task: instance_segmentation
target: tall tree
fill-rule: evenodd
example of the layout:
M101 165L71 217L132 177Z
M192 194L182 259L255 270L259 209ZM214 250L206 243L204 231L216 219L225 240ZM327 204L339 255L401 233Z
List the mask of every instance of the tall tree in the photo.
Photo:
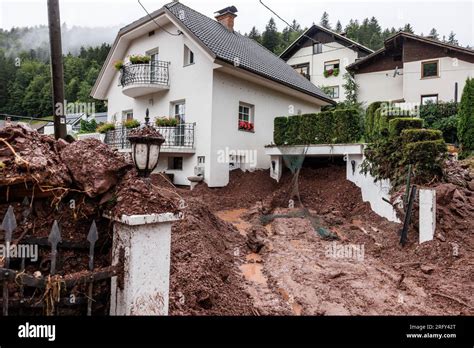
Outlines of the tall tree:
M260 33L254 25L253 27L249 33L246 36L260 43L261 43L262 39L262 37Z
M329 16L327 12L325 10L321 18L320 23L321 26L328 29L331 29L331 26L329 22Z
M447 41L449 44L458 45L458 40L455 38L456 34L452 31L451 31L448 37L448 40Z
M404 32L414 34L414 30L410 23L407 23L401 30Z
M458 136L461 142L462 146L463 155L467 156L468 155L474 153L474 79L468 78L465 85L461 99L460 103L459 110Z
M272 17L269 21L264 32L262 36L262 45L274 53L281 49L281 35L278 31L275 21Z
M436 40L439 40L439 35L436 29L434 28L432 28L429 33L429 37L430 37Z
M335 31L338 33L342 33L343 29L341 22L338 20L336 24Z

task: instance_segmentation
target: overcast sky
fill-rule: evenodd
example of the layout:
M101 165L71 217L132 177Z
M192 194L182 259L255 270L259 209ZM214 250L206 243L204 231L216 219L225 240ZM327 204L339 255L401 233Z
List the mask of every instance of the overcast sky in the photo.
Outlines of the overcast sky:
M399 0L395 1L379 0L358 1L354 0L332 0L328 1L310 0L264 0L262 1L287 20L296 19L303 27L319 21L323 11L328 11L332 26L339 19L344 27L351 18L360 20L366 17L376 16L382 28L393 27L398 28L409 22L414 28L417 34L423 33L426 35L432 27L436 27L441 36L448 35L451 30L456 33L456 37L462 45L474 45L474 0L448 1L421 1ZM123 26L145 15L137 0L60 0L61 21L69 26L103 27L108 26ZM242 33L248 32L254 24L261 32L272 14L256 0L183 0L182 2L200 12L212 17L214 12L229 5L235 5L239 10L235 28ZM47 24L47 0L0 0L0 28L9 29L13 26L27 26ZM150 12L161 7L167 1L153 0L141 0ZM280 31L285 26L282 22L276 21Z

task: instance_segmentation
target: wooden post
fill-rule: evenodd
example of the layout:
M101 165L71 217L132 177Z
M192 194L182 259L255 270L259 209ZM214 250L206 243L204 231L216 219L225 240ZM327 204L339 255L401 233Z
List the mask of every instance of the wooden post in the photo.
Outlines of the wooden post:
M66 138L67 133L66 124L64 98L64 77L63 64L60 20L59 5L58 0L48 0L48 18L50 42L50 48L52 80L53 103L54 117L54 133L56 139L62 138Z

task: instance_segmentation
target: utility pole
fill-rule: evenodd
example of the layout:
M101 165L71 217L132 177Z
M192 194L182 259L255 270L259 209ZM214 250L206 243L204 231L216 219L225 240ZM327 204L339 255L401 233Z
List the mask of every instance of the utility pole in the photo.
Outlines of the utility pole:
M48 22L49 26L50 48L51 64L53 99L54 121L54 134L56 139L65 138L67 134L65 113L64 96L64 76L62 51L60 18L59 5L58 0L48 0Z

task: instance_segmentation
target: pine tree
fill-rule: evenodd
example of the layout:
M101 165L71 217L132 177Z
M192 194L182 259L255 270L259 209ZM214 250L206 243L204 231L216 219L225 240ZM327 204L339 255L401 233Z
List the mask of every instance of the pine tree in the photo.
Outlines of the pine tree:
M342 33L342 29L343 30L341 22L338 19L335 30L338 33Z
M251 31L246 36L260 43L261 43L262 39L262 37L258 30L257 30L255 26L251 29Z
M410 25L412 24L407 23L401 30L404 32L414 34L414 30L412 26Z
M266 27L266 29L262 36L262 45L274 53L281 49L281 35L278 31L276 24L273 18L271 18L268 23Z
M331 27L329 21L329 16L327 12L325 10L321 18L320 23L321 26L327 29L331 29Z
M463 155L468 155L474 152L474 79L468 78L465 85L461 99L458 112L459 116L458 127L458 136L462 145Z
M429 36L434 39L437 40L439 40L439 35L436 29L434 28L433 27L429 33Z
M458 45L458 41L459 40L455 39L456 34L452 31L450 33L447 41L449 44Z

